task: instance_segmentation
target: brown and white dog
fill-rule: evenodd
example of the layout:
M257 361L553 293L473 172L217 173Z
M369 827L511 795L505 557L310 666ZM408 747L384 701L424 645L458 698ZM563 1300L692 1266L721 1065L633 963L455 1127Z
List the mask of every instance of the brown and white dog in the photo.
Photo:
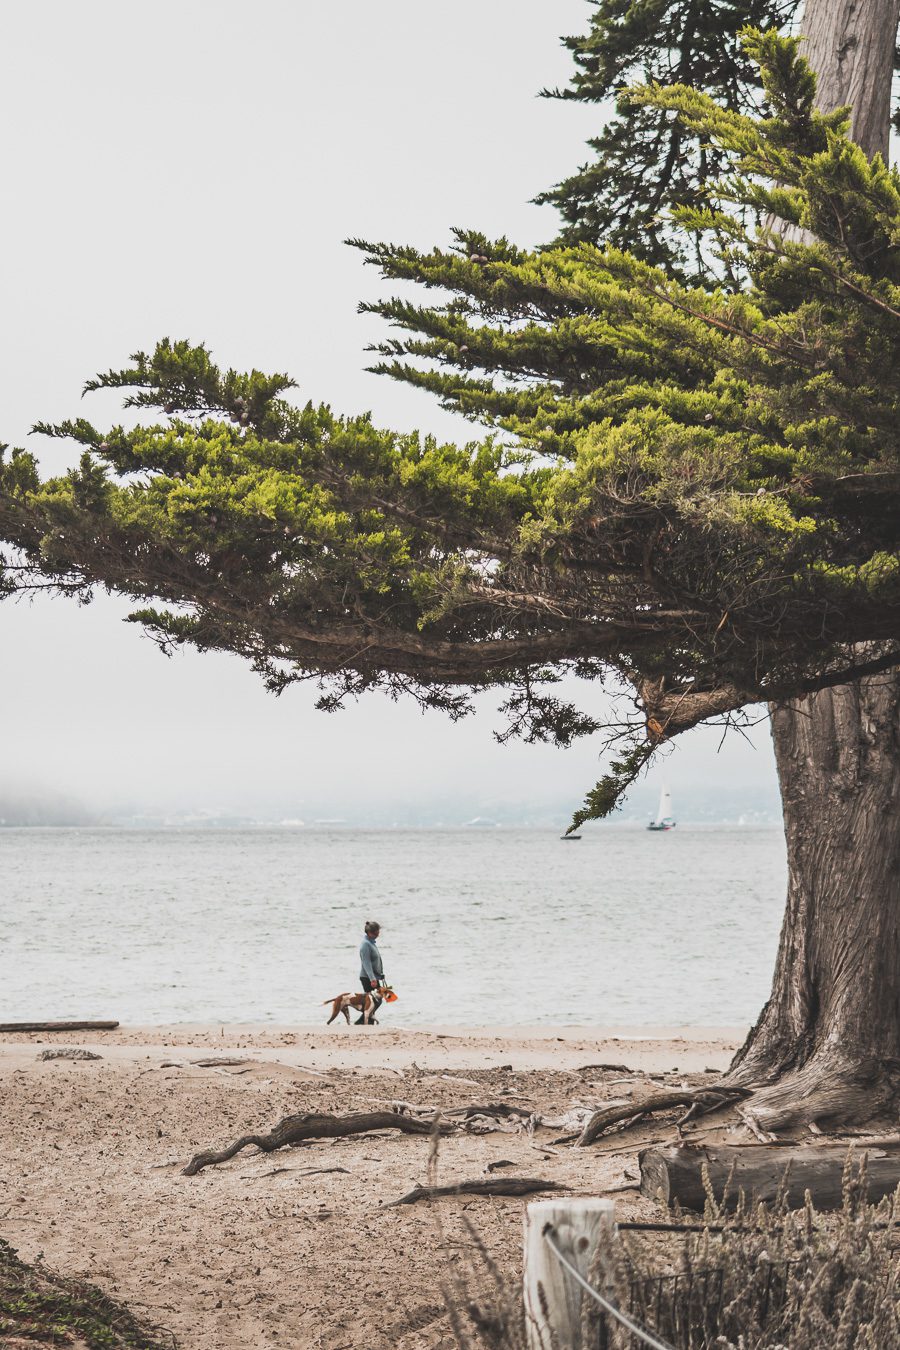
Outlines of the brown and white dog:
M323 1001L323 1006L331 1004L332 1012L326 1025L330 1025L339 1015L343 1014L349 1026L351 1008L362 1013L364 1023L370 1023L377 1024L374 1016L375 1006L375 1001L371 994L362 992L356 993L346 992ZM386 992L385 986L382 992Z

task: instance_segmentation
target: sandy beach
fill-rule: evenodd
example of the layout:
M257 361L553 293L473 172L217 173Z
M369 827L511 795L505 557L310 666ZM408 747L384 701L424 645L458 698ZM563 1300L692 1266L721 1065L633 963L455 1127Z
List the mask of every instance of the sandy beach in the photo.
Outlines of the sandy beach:
M464 1216L511 1277L520 1271L522 1198L458 1197L396 1208L384 1207L427 1179L429 1139L386 1132L310 1143L268 1154L249 1146L231 1161L186 1178L181 1169L197 1150L223 1147L245 1133L269 1130L288 1113L385 1110L398 1101L449 1108L487 1101L511 1103L553 1120L575 1107L626 1099L656 1078L671 1084L701 1081L705 1071L724 1069L743 1033L740 1029L436 1028L406 1031L390 1025L366 1029L342 1025L299 1029L254 1026L124 1027L112 1032L5 1035L0 1039L4 1155L0 1175L0 1233L23 1257L89 1280L173 1334L182 1350L235 1350L295 1347L299 1350L421 1350L455 1345L444 1310L440 1281L468 1262ZM580 1193L615 1193L622 1215L651 1214L655 1207L628 1186L637 1147L672 1135L672 1126L652 1120L622 1141L582 1150L550 1144L559 1129L452 1135L441 1144L437 1170L440 1184L485 1177L489 1163L509 1160L509 1173L553 1179ZM40 1060L42 1050L66 1045L88 1049L102 1058ZM199 1065L209 1059L233 1059L241 1063Z

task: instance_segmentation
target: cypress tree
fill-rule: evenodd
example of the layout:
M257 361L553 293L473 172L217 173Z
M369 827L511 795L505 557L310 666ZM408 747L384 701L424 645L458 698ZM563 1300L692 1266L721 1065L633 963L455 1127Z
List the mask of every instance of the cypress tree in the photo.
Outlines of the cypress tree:
M815 81L794 40L748 33L744 51L759 67L765 107L753 116L680 84L635 90L635 103L681 119L690 134L714 146L729 171L705 204L676 209L672 229L721 252L719 285L695 285L632 253L580 243L530 253L462 231L444 251L362 244L374 266L445 296L432 305L393 299L373 307L402 334L380 346L378 368L431 392L492 431L462 448L391 432L287 399L288 377L219 370L205 348L170 342L87 385L126 390L126 404L157 415L147 426L99 430L83 419L40 429L78 442L83 458L71 474L42 483L28 454L15 451L0 468L0 536L8 540L6 585L46 578L73 592L101 584L137 599L135 615L165 647L182 643L243 653L277 691L304 677L323 680L322 707L378 685L463 716L472 689L500 687L515 732L565 745L597 725L554 688L563 671L629 682L640 710L609 773L587 799L579 820L605 815L657 746L698 722L768 698L782 705L877 674L892 689L900 663L900 380L896 358L900 300L900 179L850 140L846 109L816 110ZM802 1034L776 997L775 1030L735 1069L757 1082L787 1074L780 1102L759 1096L755 1116L768 1128L792 1119L864 1114L892 1097L900 1051L896 809L896 719L889 705L866 704L854 762L827 791L856 795L851 829L824 858L855 852L837 873L860 899L851 921L819 890L787 926L786 998L806 1010ZM836 828L840 807L824 797L816 805ZM855 946L849 963L835 945L853 930ZM822 964L810 988L811 952Z
M742 47L739 34L746 27L768 30L789 27L799 7L799 0L594 0L588 33L563 39L576 68L568 87L545 92L546 96L602 105L607 115L596 137L587 142L593 157L576 172L535 199L556 206L563 220L558 242L604 244L627 249L647 261L666 267L670 275L709 277L714 271L712 260L701 251L698 240L671 229L668 213L672 207L704 205L707 185L723 174L726 158L721 150L690 128L671 109L630 99L627 91L636 84L685 85L705 91L724 108L741 113L757 111L762 93L757 68Z

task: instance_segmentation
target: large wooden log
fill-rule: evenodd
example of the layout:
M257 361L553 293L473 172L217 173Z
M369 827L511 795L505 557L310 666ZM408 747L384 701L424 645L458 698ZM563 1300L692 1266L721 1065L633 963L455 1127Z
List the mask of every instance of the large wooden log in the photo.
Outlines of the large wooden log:
M707 1198L702 1175L705 1166L716 1200L720 1203L727 1186L729 1208L736 1205L739 1191L743 1191L749 1201L772 1201L787 1172L789 1204L800 1207L808 1190L819 1210L835 1209L842 1204L842 1176L848 1156L847 1144L795 1146L759 1145L710 1147L682 1146L644 1149L639 1155L642 1194L653 1199L661 1197L666 1204L678 1203L684 1208L702 1212ZM882 1144L859 1144L854 1151L855 1158L868 1157L867 1178L869 1200L874 1202L894 1192L900 1182L900 1139Z
M0 1024L0 1033L60 1032L90 1030L104 1031L117 1029L120 1022L111 1020L89 1021L55 1021L33 1022L17 1022Z

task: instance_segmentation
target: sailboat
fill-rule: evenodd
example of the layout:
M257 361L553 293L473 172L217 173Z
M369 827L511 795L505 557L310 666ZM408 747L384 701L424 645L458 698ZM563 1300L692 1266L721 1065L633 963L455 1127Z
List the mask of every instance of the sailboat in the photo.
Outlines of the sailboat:
M672 813L671 793L667 787L662 787L659 805L656 818L649 823L647 828L652 831L667 831L673 829L676 823Z

